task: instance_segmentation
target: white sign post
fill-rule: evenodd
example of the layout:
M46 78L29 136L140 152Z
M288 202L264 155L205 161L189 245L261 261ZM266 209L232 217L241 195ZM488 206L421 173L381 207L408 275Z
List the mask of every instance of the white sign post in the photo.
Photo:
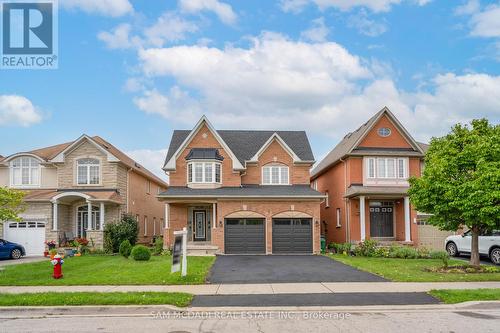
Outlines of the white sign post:
M175 239L173 248L172 259L172 267L171 272L173 273L179 271L181 264L180 257L182 254L182 269L181 276L187 276L187 229L184 227L182 231L174 231L174 239Z

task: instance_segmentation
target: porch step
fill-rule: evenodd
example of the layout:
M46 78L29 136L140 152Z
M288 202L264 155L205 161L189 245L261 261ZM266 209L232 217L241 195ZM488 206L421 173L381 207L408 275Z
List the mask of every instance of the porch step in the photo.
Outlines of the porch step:
M187 255L190 256L214 256L220 252L218 247L214 245L206 244L189 244L188 242L187 249Z

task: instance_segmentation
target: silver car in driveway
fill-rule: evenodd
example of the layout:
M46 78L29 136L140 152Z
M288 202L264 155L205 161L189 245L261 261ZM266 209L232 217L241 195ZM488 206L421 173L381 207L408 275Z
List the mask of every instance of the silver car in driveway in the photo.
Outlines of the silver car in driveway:
M493 263L500 266L500 230L491 230L493 231L485 232L479 236L479 252L481 255L488 256ZM457 256L461 253L470 253L471 251L472 235L470 230L460 235L453 235L446 238L445 245L446 250L450 256Z

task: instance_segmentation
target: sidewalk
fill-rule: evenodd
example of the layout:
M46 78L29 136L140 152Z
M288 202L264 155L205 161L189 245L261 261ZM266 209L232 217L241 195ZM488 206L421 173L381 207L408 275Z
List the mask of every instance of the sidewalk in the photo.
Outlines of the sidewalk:
M201 285L171 285L167 286L157 285L117 286L0 286L0 293L29 293L52 292L145 292L149 291L154 292L183 292L195 295L246 295L265 294L269 295L276 294L317 294L340 293L380 293L427 292L433 289L469 289L492 288L500 288L500 282L429 282L421 283L399 282L371 282L367 283L359 282L325 282L323 283L292 283L270 284L223 284Z

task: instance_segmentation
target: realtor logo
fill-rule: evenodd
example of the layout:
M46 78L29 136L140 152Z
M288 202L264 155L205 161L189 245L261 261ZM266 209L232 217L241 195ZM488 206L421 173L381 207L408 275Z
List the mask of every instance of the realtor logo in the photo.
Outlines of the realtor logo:
M0 0L1 26L1 57L0 68L5 69L56 69L58 64L57 49L57 2L54 0Z

